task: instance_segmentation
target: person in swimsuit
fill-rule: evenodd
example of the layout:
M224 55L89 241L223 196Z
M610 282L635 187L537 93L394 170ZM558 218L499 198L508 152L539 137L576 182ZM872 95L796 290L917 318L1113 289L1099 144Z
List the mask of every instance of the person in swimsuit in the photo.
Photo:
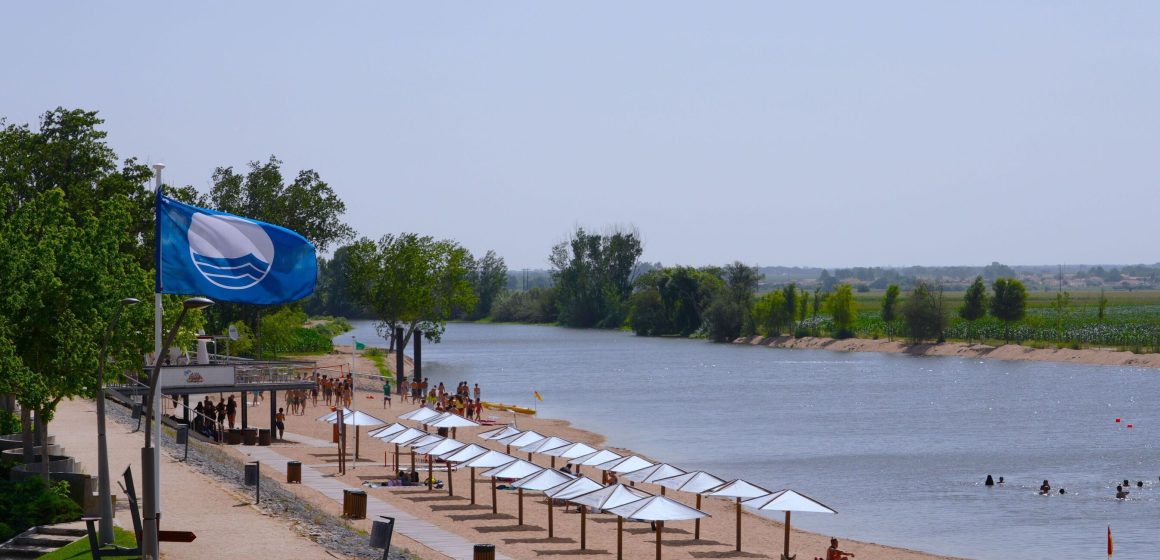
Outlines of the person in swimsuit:
M855 554L842 551L838 547L838 542L836 538L831 538L830 547L827 549L826 560L842 560L848 557L854 557Z
M1044 480L1039 490L1040 495L1046 495L1050 494L1051 488L1050 484L1049 484L1048 480Z

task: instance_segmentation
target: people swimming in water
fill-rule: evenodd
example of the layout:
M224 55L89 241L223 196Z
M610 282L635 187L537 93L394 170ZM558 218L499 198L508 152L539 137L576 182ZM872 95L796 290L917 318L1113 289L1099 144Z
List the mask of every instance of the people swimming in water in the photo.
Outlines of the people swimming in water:
M1039 490L1040 495L1047 495L1051 492L1051 487L1048 480L1044 480Z
M992 479L992 475L988 474L986 477L984 485L989 487L994 486L995 483L993 477Z
M1142 482L1144 481L1137 481L1137 488L1143 488L1144 483Z
M999 485L1004 485L1005 483L1004 477L1002 476L1000 476L997 483Z
M1059 490L1059 494L1061 495L1065 495L1066 494L1066 490L1064 488L1060 488Z
M1123 500L1127 498L1129 492L1124 490L1122 485L1117 485L1115 498L1118 499Z

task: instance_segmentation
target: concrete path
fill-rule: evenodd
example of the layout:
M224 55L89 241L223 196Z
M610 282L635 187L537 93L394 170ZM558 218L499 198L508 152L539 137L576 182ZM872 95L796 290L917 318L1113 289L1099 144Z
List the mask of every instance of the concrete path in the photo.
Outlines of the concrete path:
M367 495L367 519L377 519L381 516L393 517L395 521L394 531L449 557L456 559L472 560L474 544L462 537L444 530L401 510L373 496ZM364 490L345 485L340 481L325 476L313 467L302 465L302 484L318 491L339 504L343 503L344 490ZM276 447L247 447L246 452L255 460L261 461L263 465L285 475L289 459L278 452ZM285 433L288 440L301 442L313 439L295 434ZM495 556L496 560L512 560L508 557L497 552ZM320 440L312 440L323 443L317 447L326 447L334 444Z

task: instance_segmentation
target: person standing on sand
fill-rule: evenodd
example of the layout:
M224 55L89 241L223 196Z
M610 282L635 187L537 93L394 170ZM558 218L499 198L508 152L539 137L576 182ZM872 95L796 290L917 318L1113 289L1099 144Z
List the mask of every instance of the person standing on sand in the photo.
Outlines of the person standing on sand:
M473 397L474 401L480 401L481 390L477 382L474 386L473 391Z
M284 409L280 407L276 415L275 427L278 433L277 440L283 440L284 438L285 418Z
M383 392L383 405L385 409L391 406L391 387L389 379L384 379Z

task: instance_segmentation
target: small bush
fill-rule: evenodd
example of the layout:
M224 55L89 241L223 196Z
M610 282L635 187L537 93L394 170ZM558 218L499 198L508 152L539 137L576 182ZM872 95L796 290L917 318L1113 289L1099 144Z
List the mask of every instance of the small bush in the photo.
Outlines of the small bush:
M79 519L82 513L80 507L70 499L67 482L45 483L40 477L32 477L14 482L0 481L0 542L5 541L32 526L67 522Z

